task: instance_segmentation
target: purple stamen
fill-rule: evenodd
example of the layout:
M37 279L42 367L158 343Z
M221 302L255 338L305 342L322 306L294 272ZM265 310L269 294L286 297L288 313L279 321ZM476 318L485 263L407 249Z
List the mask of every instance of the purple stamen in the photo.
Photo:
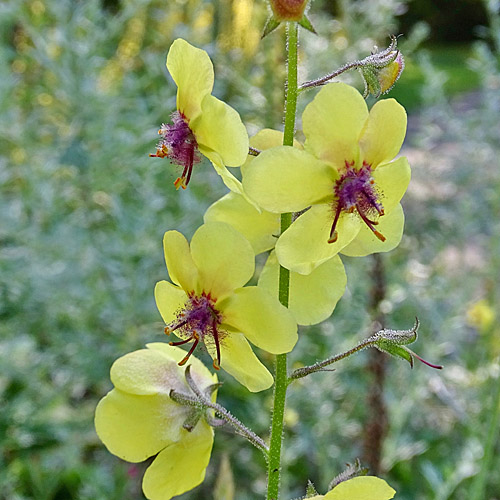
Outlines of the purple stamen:
M215 344L216 350L216 355L217 359L213 361L213 365L216 370L220 370L220 361L221 357L220 350L220 344L218 332L217 327L217 323L216 318L214 318L212 324L213 336Z
M199 337L196 336L193 331L195 340L192 346L187 354L178 364L179 366L183 366L188 360L191 355L194 351L199 341Z
M339 201L337 205L336 211L334 219L330 233L330 237L328 241L328 243L332 243L336 241L338 238L338 234L336 230L336 226L341 212L342 210L342 206Z
M379 217L384 215L384 210L379 198L372 175L371 166L365 163L359 168L355 168L354 163L345 161L345 169L339 180L337 180L334 189L335 198L334 203L335 213L328 243L332 243L336 241L338 237L336 228L341 212L353 213L356 210L361 219L380 241L385 241L386 238L373 227L379 223L372 217Z
M193 165L201 161L198 151L198 145L195 137L188 124L188 120L178 111L174 111L171 116L172 120L172 124L162 124L159 133L162 136L157 146L156 154L150 154L151 157L158 157L162 158L167 157L174 163L184 168L181 176L174 183L177 189L181 186L184 190L187 186L191 177Z
M222 315L215 307L216 300L204 292L198 296L191 293L189 298L183 309L177 313L178 322L174 322L168 325L165 329L165 333L169 334L174 331L182 340L174 342L170 342L170 345L179 346L194 341L188 353L179 363L179 365L184 365L194 351L200 340L209 345L215 347L215 358L213 362L214 369L219 369L221 360L221 353L220 346L221 338L225 332L219 330L219 326L222 322Z

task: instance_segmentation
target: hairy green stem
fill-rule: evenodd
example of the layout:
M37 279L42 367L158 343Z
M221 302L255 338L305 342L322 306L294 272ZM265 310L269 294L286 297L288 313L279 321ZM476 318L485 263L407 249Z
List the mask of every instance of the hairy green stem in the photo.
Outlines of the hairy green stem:
M332 364L348 357L357 352L375 344L377 342L371 338L360 343L353 348L347 351L337 355L328 358L320 362L314 364L294 370L287 382L290 383L297 379L302 378L313 373L320 371L329 371L326 367Z
M274 400L269 451L267 500L277 500L279 496L281 473L281 454L286 393L288 383L287 366L287 357L285 353L276 356L276 365L274 395ZM287 23L287 79L285 97L285 123L283 145L293 146L298 89L297 84L297 63L298 27L297 23ZM280 266L279 281L279 301L288 308L290 274L288 270ZM292 221L292 214L286 213L281 215L281 234L289 227Z

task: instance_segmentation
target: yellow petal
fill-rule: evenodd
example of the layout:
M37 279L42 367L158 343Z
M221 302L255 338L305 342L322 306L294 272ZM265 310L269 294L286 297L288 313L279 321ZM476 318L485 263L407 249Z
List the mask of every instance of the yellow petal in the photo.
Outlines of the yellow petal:
M193 355L189 358L189 361L186 366L191 364L191 375L198 387L203 388L207 387L212 384L217 382L217 373L212 374L204 364ZM164 356L174 360L176 364L181 361L187 353L179 347L169 345L169 344L161 342L156 342L154 343L148 343L146 346L149 350L160 353ZM180 368L177 366L181 380L185 384L185 377L184 373L185 367ZM187 385L186 383L185 389L187 389ZM178 386L173 387L174 389Z
M112 389L99 403L96 409L95 420L95 426L97 434L110 452L119 457L130 462L140 462L157 453L168 444L179 439L182 425L186 417L186 413L182 406L173 402L167 394L144 396L129 394L118 389Z
M204 97L212 92L214 77L213 65L207 53L203 50L194 47L182 39L176 39L172 44L167 56L167 68L178 88L177 95L177 109L189 120L195 119L201 112L201 104Z
M387 214L397 206L406 191L410 181L411 175L410 165L405 157L401 157L390 163L384 164L375 169L373 173L373 177L377 190L380 194L380 199L386 214Z
M262 129L249 139L250 146L260 151L262 151L283 145L283 132L272 129ZM255 158L256 156L248 155L247 159L242 166L242 174L244 169L248 167ZM302 150L303 148L302 144L294 138L293 147Z
M264 209L275 213L298 211L326 199L333 197L333 186L338 175L336 171L307 152L288 146L278 146L263 152L257 156L243 171L243 187L246 193Z
M345 167L345 161L358 161L359 155L358 139L368 116L367 106L361 94L351 86L341 83L331 83L322 88L311 103L305 109L303 115L303 129L306 139L305 149L311 152L318 158L328 162L338 169Z
M354 239L358 232L360 227L359 219L353 214L342 214L337 224L338 237L336 242L328 243L331 228L333 221L333 213L329 205L315 205L296 220L280 237L276 245L276 254L281 265L292 271L302 274L309 274L317 267L331 258Z
M143 481L143 493L150 500L166 500L190 490L197 486L204 480L206 471L210 458L213 442L213 431L207 424L201 421L196 426L192 432L182 429L182 438L179 442L172 444L161 451L149 468L146 470Z
M150 395L161 394L168 395L172 389L186 393L190 391L185 379L184 369L177 364L185 357L186 353L181 347L171 346L166 343L158 342L147 344L147 349L143 349L126 354L114 362L111 369L111 380L116 388L128 393L138 395ZM202 389L214 383L216 379L200 360L192 355L189 360L191 367L191 375L197 385Z
M323 497L327 500L391 500L397 492L392 488L383 480L377 477L371 476L360 476L341 483Z
M236 178L228 169L224 164L221 157L217 152L200 147L200 151L210 160L214 168L217 173L222 179L225 185L233 192L242 195L250 203L254 204L246 195L243 190L242 186L241 181Z
M143 349L126 354L114 362L111 368L111 380L116 388L128 393L138 395L153 395L161 393L168 396L171 389L183 382L181 377L183 376L175 360L161 352L148 349ZM182 351L181 349L175 348L176 351Z
M373 253L386 252L390 251L399 245L402 237L404 225L404 215L402 207L399 203L389 214L378 218L379 223L376 228L386 239L384 242L380 241L364 223L360 223L360 231L354 240L348 245L342 249L340 253L344 255L358 257L365 256Z
M241 195L234 193L228 193L209 207L204 216L205 223L217 221L227 223L242 233L251 244L255 253L258 254L273 248L277 240L277 236L280 230L280 215L265 211L259 211Z
M250 145L255 148L261 151L269 149L278 146L283 145L283 132L271 129L262 129L250 138ZM303 148L300 142L294 139L294 147L299 149L303 149Z
M273 354L280 354L291 351L297 342L297 325L289 311L279 301L276 295L272 295L262 288L253 286L238 289L218 305L223 315L223 323L244 334L246 338L256 346Z
M299 325L311 325L319 323L330 317L338 301L344 293L347 279L343 264L338 256L334 256L319 266L306 276L294 272L290 272L289 309ZM269 257L260 275L258 284L276 296L278 291L279 267L278 261L273 251Z
M253 275L255 265L254 261L255 257L252 247L242 234L227 224L220 222L210 222L200 227L193 236L191 243L191 251L192 257L200 273L200 286L205 292L210 293L214 299L219 299L247 283Z
M186 292L197 291L198 279L198 271L191 256L189 245L185 237L177 231L167 231L164 235L163 241L164 253L167 268L170 277L173 282L181 286Z
M154 292L156 304L165 324L168 324L172 322L176 319L176 313L183 308L188 299L188 297L182 289L166 281L161 281L156 284Z
M207 95L201 103L202 113L198 118L190 123L190 127L194 134L200 150L205 155L205 151L214 151L220 155L224 165L236 167L242 165L247 158L249 145L248 135L239 115L233 108L211 95Z
M403 143L406 132L407 118L405 109L399 103L393 99L388 99L377 102L372 108L359 142L362 153L362 159L375 168L381 164L392 160L399 152Z
M259 392L272 386L274 380L271 374L255 355L243 334L234 332L229 332L223 339L221 343L221 367L243 385L251 392Z

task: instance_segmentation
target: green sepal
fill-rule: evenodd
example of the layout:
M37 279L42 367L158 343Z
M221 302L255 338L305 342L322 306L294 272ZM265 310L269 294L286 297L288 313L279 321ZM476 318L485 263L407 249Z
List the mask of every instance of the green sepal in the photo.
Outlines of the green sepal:
M317 35L317 33L314 27L309 19L305 14L299 22L299 25L311 32Z
M310 498L318 495L318 493L314 485L311 480L308 480L308 484L307 485L305 499Z
M281 23L281 22L277 20L274 16L271 16L267 21L262 35L261 38L262 39L276 29Z
M188 416L184 422L183 424L183 428L189 432L191 432L196 426L202 416L203 412L203 411L193 409L193 410L189 412Z
M365 99L371 93L375 98L379 98L381 94L381 87L380 83L378 79L378 71L374 66L366 65L368 66L361 67L360 71L363 77L365 85L365 90L363 96Z
M413 367L413 357L404 346L398 345L390 341L380 340L375 343L375 347L381 351L408 361L412 369Z

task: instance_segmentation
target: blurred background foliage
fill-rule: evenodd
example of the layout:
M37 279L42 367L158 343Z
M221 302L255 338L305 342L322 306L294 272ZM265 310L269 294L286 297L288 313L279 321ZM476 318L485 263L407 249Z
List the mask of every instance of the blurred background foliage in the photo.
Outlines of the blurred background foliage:
M216 68L215 94L238 109L251 134L264 126L281 128L284 69L283 28L261 41L260 35L268 14L264 0L3 0L0 7L0 498L7 500L89 500L142 499L141 480L145 464L129 465L108 454L92 429L95 403L110 389L109 368L114 359L149 342L165 340L152 294L155 282L166 277L161 245L163 232L176 228L189 237L202 222L203 211L226 191L217 175L203 163L185 192L176 192L172 184L178 173L167 161L147 158L155 148L158 127L175 107L175 88L164 67L167 48L179 36L209 51ZM383 313L389 327L408 328L417 314L422 324L417 353L446 367L438 373L419 365L413 369L395 360L388 361L384 397L389 418L381 459L381 473L398 491L398 500L500 499L500 451L491 419L499 410L494 396L499 377L500 163L500 72L499 68L500 26L499 0L421 1L393 0L315 0L309 14L320 36L302 32L300 80L314 78L388 43L389 33L404 33L399 42L406 59L406 69L391 95L402 102L410 112L409 132L403 153L410 157L414 178L404 202L407 224L400 248L382 257L387 291L371 313L373 259L345 259L349 280L348 289L331 320L313 328L303 328L291 362L295 367L346 349L371 332L372 315ZM303 496L308 478L323 492L332 478L362 453L363 429L378 417L365 402L371 384L366 351L330 373L317 374L292 386L288 403L283 498ZM258 453L229 432L219 431L205 483L182 498L228 500L234 486L237 500L262 498L265 488L264 463ZM220 401L262 436L268 432L271 391L253 396L224 374ZM486 480L483 496L470 496L481 470ZM359 74L348 74L344 79L362 89ZM313 90L300 98L300 109L315 95ZM493 458L484 460L485 446ZM272 358L261 355L270 367Z

